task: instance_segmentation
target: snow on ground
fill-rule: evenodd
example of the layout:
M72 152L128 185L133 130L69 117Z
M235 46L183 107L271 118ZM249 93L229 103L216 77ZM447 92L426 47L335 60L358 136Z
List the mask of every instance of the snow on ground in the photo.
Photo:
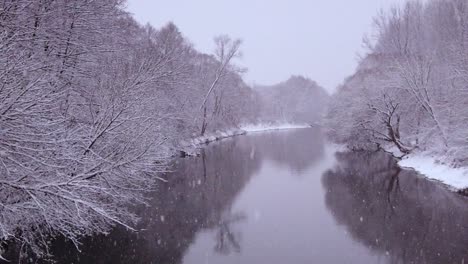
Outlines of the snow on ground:
M274 130L296 129L303 128L310 128L310 125L304 124L303 124L302 124L280 123L282 124L246 124L241 126L241 129L246 131L249 132L258 132Z
M437 163L435 158L430 156L419 153L420 154L412 154L402 159L399 163L402 167L407 167L412 168L419 172L428 178L439 181L455 189L456 190L460 190L468 188L468 168L453 168L447 165Z
M243 135L249 132L257 132L275 130L296 129L303 128L307 128L311 125L301 124L297 124L283 123L281 124L250 124L242 125L240 129L229 129L225 131L219 131L208 133L203 136L199 136L189 140L182 140L180 143L181 151L190 156L196 156L197 154L195 149L205 144L224 139L229 138L236 136Z
M232 137L245 134L247 132L246 131L239 129L230 129L226 131L218 131L210 133L208 133L203 136L196 137L188 141L181 141L180 144L183 147L198 147L198 146L223 139Z

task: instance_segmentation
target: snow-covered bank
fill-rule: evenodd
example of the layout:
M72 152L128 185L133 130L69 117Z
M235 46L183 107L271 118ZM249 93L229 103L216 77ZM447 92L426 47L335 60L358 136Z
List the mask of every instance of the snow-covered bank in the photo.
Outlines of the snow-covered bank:
M184 140L180 142L180 151L182 156L195 156L198 154L196 150L203 145L220 140L250 133L266 131L279 130L293 129L308 128L312 126L305 124L300 124L282 123L280 124L247 124L243 125L239 128L230 129L225 131L219 131L208 133L203 136L199 136L188 140Z
M382 150L387 153L398 159L398 165L403 168L413 169L428 179L431 180L437 181L445 185L450 189L454 191L462 191L468 195L468 167L456 168L439 161L443 159L428 153L415 152L407 155L398 150L398 148L392 146L390 147L386 147ZM340 151L354 151L345 145L342 145Z
M411 154L405 157L400 161L398 163L400 166L414 169L425 176L430 179L439 181L447 185L451 188L457 191L459 190L463 190L468 188L468 168L453 168L447 165L439 163L436 158L428 155L419 153L415 154Z
M299 124L283 123L278 124L245 124L240 126L240 128L235 128L224 131L219 131L208 133L203 136L196 137L188 141L182 141L180 146L187 147L191 146L193 147L197 147L201 145L220 140L240 135L243 135L250 132L256 132L276 130L296 129L305 128L309 128L312 126L305 124Z
M180 150L182 156L194 156L198 155L196 150L205 144L208 144L212 142L236 136L243 135L247 133L245 130L237 129L230 129L226 131L218 131L206 134L202 136L199 136L189 140L184 140L180 142L181 149Z
M280 124L246 124L241 126L241 129L246 131L247 132L259 132L275 130L297 129L304 128L310 128L311 126L307 124L299 124L284 123Z
M217 131L213 133L207 133L206 135L195 138L191 140L191 145L196 146L209 143L212 142L223 139L246 134L246 131L245 131L241 129L229 129L231 130L223 131Z

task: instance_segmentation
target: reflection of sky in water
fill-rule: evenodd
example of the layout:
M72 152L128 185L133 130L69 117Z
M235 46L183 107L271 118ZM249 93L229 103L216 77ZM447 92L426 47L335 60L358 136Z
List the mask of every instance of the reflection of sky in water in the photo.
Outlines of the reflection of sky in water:
M326 173L323 178L323 184L327 191L325 202L339 224L345 225L353 238L379 254L389 254L389 263L465 263L468 259L468 199L448 191L445 187L417 176L413 171L405 171L396 166L395 161L383 153L350 153L338 155L340 169Z
M467 200L456 195L433 183L396 168L394 162L386 156L374 153L367 155L361 153L341 154L335 157L317 129L301 129L297 130L262 133L239 137L212 144L203 150L201 157L181 159L175 165L175 171L165 176L170 181L158 187L148 207L134 208L141 217L137 233L117 227L107 236L98 236L83 239L82 253L78 253L72 244L59 239L53 243L51 249L58 263L132 263L183 264L224 263L402 263L414 261L420 263L460 263L467 254L468 234ZM337 160L339 165L332 171L326 172Z
M220 254L213 249L217 243L217 237L218 230L205 230L197 234L196 239L184 257L184 263L309 263L314 260L324 263L349 263L350 258L359 263L377 263L379 259L371 254L368 249L355 242L345 232L345 228L338 226L324 205L323 198L325 194L320 181L322 175L332 164L334 159L331 153L323 157L301 173L301 177L297 177L297 172L281 163L269 160L263 163L262 167L236 199L233 205L229 210L234 213L242 212L248 217L244 220L233 223L230 227L232 233L237 234L240 246L240 252L231 251L226 255Z

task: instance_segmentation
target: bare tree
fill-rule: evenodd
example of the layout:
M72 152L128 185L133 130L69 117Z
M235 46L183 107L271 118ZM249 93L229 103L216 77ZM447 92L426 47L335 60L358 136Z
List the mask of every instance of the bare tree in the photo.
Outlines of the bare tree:
M217 49L215 58L196 52L172 22L158 30L149 25L141 27L123 8L124 0L84 1L45 1L19 0L0 3L0 131L0 241L15 241L38 255L48 255L48 237L60 235L72 241L78 247L82 236L105 232L114 225L119 224L131 229L137 217L127 210L129 204L146 202L145 193L151 190L156 180L166 182L159 174L165 171L178 140L200 130L193 123L200 115L198 110L200 100L204 97L204 108L210 102L210 111L219 116L248 97L250 90L243 82L231 60L239 55L240 41L232 41L226 37L216 38ZM201 68L209 78L203 80L198 73ZM230 110L235 120L243 113ZM208 91L204 81L212 81ZM213 129L223 128L221 124L214 124Z
M406 3L402 8L396 7L389 12L380 14L375 20L376 27L375 42L370 47L368 55L363 58L356 73L346 80L345 84L334 97L331 110L328 115L328 120L333 136L347 142L351 145L364 145L368 142L386 147L393 145L405 153L418 149L442 156L449 162L457 166L468 165L466 110L466 99L467 89L465 76L467 64L466 44L468 40L466 31L468 15L466 1L452 0L432 1L425 2L415 1ZM344 121L339 114L344 112L348 120ZM350 125L340 127L344 122Z
M215 90L219 87L221 82L225 79L226 75L232 72L241 72L240 69L231 64L232 60L241 56L240 49L241 44L241 40L231 40L227 35L223 35L215 38L216 49L215 52L215 59L217 60L217 64L214 76L207 92L200 107L203 112L201 132L201 135L204 135L208 125L208 121L207 104L210 97ZM214 108L213 112L214 114L218 113L223 95L222 91L219 95L215 97Z

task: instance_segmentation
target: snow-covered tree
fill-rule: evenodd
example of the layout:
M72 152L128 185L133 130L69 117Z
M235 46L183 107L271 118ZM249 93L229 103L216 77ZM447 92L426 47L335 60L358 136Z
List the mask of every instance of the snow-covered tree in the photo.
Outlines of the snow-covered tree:
M328 117L330 135L353 146L365 146L396 147L406 154L416 149L434 152L447 157L455 165L468 165L467 103L466 96L468 89L466 85L466 77L467 57L466 46L468 39L466 31L468 23L467 1L451 0L434 0L426 2L411 1L400 7L392 8L389 12L379 15L375 20L376 27L374 44L370 46L369 54L364 57L354 75L348 78L333 98Z
M87 1L49 0L8 0L0 2L0 138L0 241L10 240L25 245L24 249L40 255L47 254L47 239L51 236L62 235L78 245L80 236L106 231L111 225L119 224L130 228L137 218L126 209L130 203L145 202L144 195L159 179L159 173L166 170L167 161L180 140L200 130L194 120L200 117L200 103L214 102L213 113L220 114L228 111L235 126L243 113L232 108L249 100L250 91L229 61L238 54L239 43L225 38L219 39L217 56L205 60L206 55L198 53L171 22L158 30L149 25L141 27L123 8L124 0ZM210 90L200 84L206 81L203 76L216 80ZM213 131L227 125L219 122L212 125ZM199 75L201 68L205 74ZM230 87L240 87L237 91Z

